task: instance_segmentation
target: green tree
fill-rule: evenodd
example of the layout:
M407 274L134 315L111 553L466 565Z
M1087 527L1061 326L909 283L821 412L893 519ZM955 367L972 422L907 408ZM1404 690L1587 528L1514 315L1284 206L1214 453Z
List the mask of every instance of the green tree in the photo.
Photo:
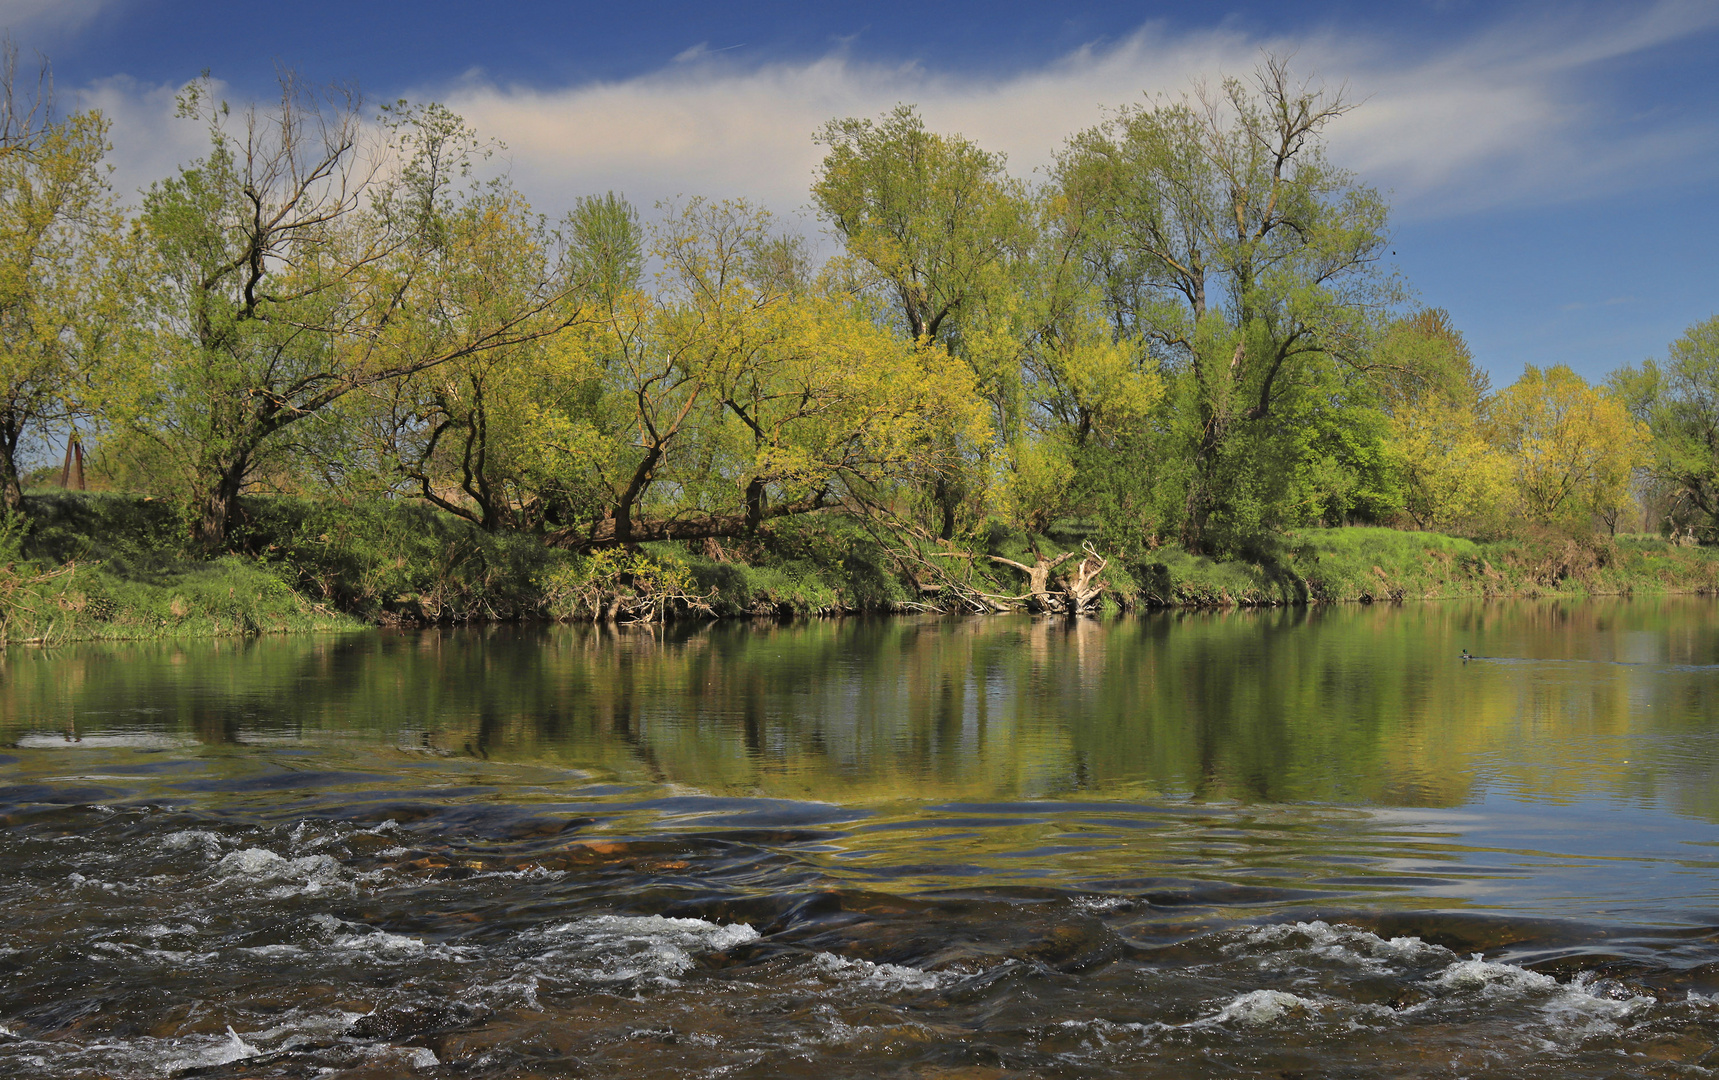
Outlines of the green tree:
M1471 351L1462 333L1455 327L1447 310L1440 308L1426 308L1389 322L1377 341L1370 364L1384 409L1394 415L1412 410L1438 396L1455 403L1475 406L1490 393L1490 377L1475 364Z
M999 430L1007 428L1009 404L1017 379L1013 365L989 366L963 344L969 328L989 302L1009 291L1011 270L1029 236L1030 210L1024 187L1007 175L1004 156L984 150L966 138L930 133L912 106L900 106L879 120L851 118L829 121L818 138L829 148L812 187L813 200L854 257L871 272L870 284L886 293L906 335L923 346L937 345L973 365L980 385L991 400ZM956 531L957 513L976 470L966 476L940 469L933 483L932 500L939 518L937 533L947 541Z
M1295 494L1297 472L1307 479L1306 441L1279 436L1319 428L1332 433L1344 424L1332 411L1371 407L1367 381L1377 315L1399 300L1395 282L1378 268L1385 241L1386 207L1379 195L1327 160L1322 146L1327 127L1350 108L1343 100L1292 82L1285 62L1273 58L1261 69L1253 87L1231 78L1217 92L1120 109L1109 122L1071 138L1052 175L1063 207L1060 228L1090 273L1119 335L1143 337L1172 383L1164 457L1186 463L1178 477L1182 541L1193 550L1213 550L1242 543L1318 502Z
M553 533L556 543L583 548L749 535L769 520L821 510L848 510L895 482L924 483L956 465L949 447L989 438L970 372L942 348L912 344L878 323L869 307L836 283L810 277L797 244L774 233L770 216L743 203L692 201L669 214L654 233L652 251L664 268L656 292L619 291L606 303L584 340L605 388L588 413L560 417L560 432L542 440L549 457L595 472L605 492L600 510Z
M963 138L929 133L912 106L900 106L879 121L851 118L829 121L818 138L830 148L813 183L812 194L821 214L842 237L850 253L874 269L894 299L909 338L946 344L953 352L965 318L998 288L1020 240L1027 213L1024 190L1006 174L1005 159Z
M279 105L234 116L204 82L190 85L181 97L181 114L208 124L210 153L146 192L138 237L153 264L145 320L154 338L126 408L134 449L154 449L155 459L177 470L192 503L194 537L209 550L223 545L241 493L291 446L282 435L355 392L464 357L558 333L576 319L566 267L552 250L522 258L517 245L484 246L488 216L511 213L511 199L460 184L481 147L459 119L438 106L387 109L380 137L367 137L356 96L337 89L318 96L290 74L283 77Z
M1013 368L1018 390L1000 426L1007 443L1007 470L999 492L1001 509L1015 524L1034 532L1045 532L1058 518L1085 514L1114 490L1117 467L1150 422L1164 395L1163 380L1140 338L1119 337L1105 320L1097 299L1041 253L1026 288L1008 302L993 304L981 324L969 332L968 350L982 369L998 371Z
M553 484L544 469L545 422L587 404L597 371L573 334L553 334L474 351L396 378L366 396L372 406L354 427L369 436L371 463L383 488L404 482L404 490L487 530L531 528L566 517L569 501L585 504L568 486L578 487L577 477ZM457 261L492 263L497 269L482 276L488 295L471 299L498 309L519 308L533 302L527 292L549 272L542 260L557 244L515 191L493 185L442 216L438 229L442 247L466 251ZM612 270L576 242L588 200L579 204L570 222L576 243L567 256L587 303L613 287Z
M114 352L123 276L113 262L124 226L104 179L108 123L95 111L55 116L50 80L44 68L35 97L24 96L17 87L16 52L7 44L0 65L0 511L17 511L23 499L18 460L27 438L76 437L76 425L92 419L100 364Z
M1484 421L1474 404L1436 393L1427 395L1415 408L1393 410L1391 418L1392 450L1402 475L1402 507L1419 529L1457 530L1497 532L1508 509L1514 472L1510 456L1492 443Z
M1638 419L1645 421L1652 435L1651 470L1655 480L1671 489L1674 500L1696 513L1703 540L1719 540L1719 316L1693 325L1672 345L1664 362L1649 358L1639 368L1627 367L1614 374L1610 383Z
M1401 509L1418 528L1491 534L1499 532L1512 505L1512 468L1509 456L1493 443L1485 421L1489 377L1475 364L1470 349L1445 309L1427 308L1388 323L1376 346L1373 362L1381 404L1389 416L1389 452L1398 476Z
M1593 515L1616 522L1618 508L1628 505L1630 483L1635 469L1647 462L1652 440L1648 427L1632 416L1621 399L1589 384L1565 365L1544 369L1528 366L1518 381L1496 395L1487 408L1487 420L1491 441L1508 455L1520 512L1536 524L1578 527L1589 524Z

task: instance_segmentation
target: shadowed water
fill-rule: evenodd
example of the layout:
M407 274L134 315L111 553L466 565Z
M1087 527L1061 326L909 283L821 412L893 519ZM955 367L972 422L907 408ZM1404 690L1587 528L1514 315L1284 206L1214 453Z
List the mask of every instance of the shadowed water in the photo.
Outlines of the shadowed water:
M397 633L6 651L0 665L0 1076L678 1077L1705 1076L1719 1070L1719 611L1712 599L1442 604L1157 615L1103 623L1003 618Z

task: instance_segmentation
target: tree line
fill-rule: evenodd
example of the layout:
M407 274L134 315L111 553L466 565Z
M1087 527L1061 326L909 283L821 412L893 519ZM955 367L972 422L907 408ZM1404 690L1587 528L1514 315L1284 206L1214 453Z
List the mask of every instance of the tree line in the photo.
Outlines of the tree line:
M1420 307L1387 260L1388 206L1378 192L1326 157L1326 132L1351 106L1271 59L1253 77L1123 106L1067 140L1035 184L1010 175L1003 157L960 135L930 131L914 107L827 123L811 195L834 255L745 200L681 199L646 216L615 193L581 197L559 221L540 216L507 178L484 178L491 145L442 105L398 101L370 111L356 93L284 77L271 105L232 109L205 78L184 88L179 114L208 131L208 150L125 203L106 185L109 122L95 111L57 113L46 79L26 93L10 56L0 94L0 502L20 511L31 452L74 444L106 485L179 500L197 546L222 550L250 492L424 500L487 531L526 531L575 551L751 537L779 518L837 514L874 530L925 568L936 554L972 550L997 520L1039 535L1059 526L1121 554L1172 543L1213 555L1246 554L1286 528L1363 522L1494 536L1525 528L1633 530L1642 520L1713 540L1719 525L1719 320L1695 326L1668 354L1592 386L1564 366L1537 370L1494 392L1445 311Z

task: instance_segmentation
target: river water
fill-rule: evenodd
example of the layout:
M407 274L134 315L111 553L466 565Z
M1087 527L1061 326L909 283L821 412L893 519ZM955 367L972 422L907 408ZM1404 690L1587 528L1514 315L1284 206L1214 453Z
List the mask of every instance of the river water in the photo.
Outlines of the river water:
M0 1076L59 1077L1259 1077L1683 1077L1719 1073L1719 609L1709 598L1622 602L1437 604L1152 615L1102 623L1002 617L626 628L556 627L14 649L0 658Z

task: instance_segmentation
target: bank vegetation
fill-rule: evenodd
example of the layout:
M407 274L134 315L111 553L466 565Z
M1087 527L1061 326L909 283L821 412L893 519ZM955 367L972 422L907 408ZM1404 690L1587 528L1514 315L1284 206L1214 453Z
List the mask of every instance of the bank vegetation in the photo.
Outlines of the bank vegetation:
M378 622L893 611L1093 613L1127 606L1711 589L1719 512L1719 321L1694 326L1666 355L1592 385L1566 367L1534 368L1495 391L1446 311L1422 305L1390 264L1386 200L1326 155L1325 137L1352 104L1270 59L1252 76L1116 108L1100 126L1072 134L1033 184L967 137L929 130L914 108L827 123L812 198L834 254L753 203L690 198L642 211L615 193L589 194L553 222L486 164L495 146L434 102L380 106L285 75L272 105L233 109L206 79L183 89L181 115L207 132L208 150L126 202L105 186L108 121L95 111L65 113L8 65L0 105L0 611L7 640L334 628Z

